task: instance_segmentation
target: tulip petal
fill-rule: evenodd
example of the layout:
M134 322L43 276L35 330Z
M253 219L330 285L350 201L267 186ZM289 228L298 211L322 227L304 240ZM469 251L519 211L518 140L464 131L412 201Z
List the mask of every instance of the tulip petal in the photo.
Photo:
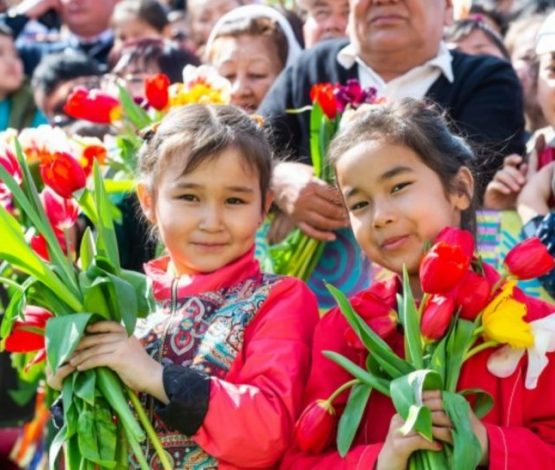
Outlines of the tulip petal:
M487 367L490 372L497 377L504 378L511 376L515 371L519 363L525 352L525 349L521 348L513 348L507 345L506 345L492 353L487 362Z

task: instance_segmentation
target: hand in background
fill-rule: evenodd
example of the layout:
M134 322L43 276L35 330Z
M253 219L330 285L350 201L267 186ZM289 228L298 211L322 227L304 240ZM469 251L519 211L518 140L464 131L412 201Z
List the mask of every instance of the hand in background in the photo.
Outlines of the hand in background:
M555 172L555 161L546 166L530 177L527 183L523 188L517 199L517 210L524 224L537 215L546 215L549 211L549 201L553 194L552 184Z
M313 175L313 170L311 166L299 163L285 162L277 165L274 172L273 187L276 204L286 215L290 216L300 229L307 235L318 240L327 241L335 240L334 230L349 226L348 216L341 195L338 190Z
M518 195L526 183L528 170L528 164L524 162L524 158L517 154L513 154L506 157L504 161L503 168L497 171L492 181L487 185L484 197L484 208L496 210L506 210L515 208Z
M101 321L86 328L89 335L83 338L69 363L79 371L105 366L115 371L126 385L136 391L149 393L164 403L169 402L164 390L162 378L163 366L148 355L136 337L127 335L125 328L121 325L112 321Z

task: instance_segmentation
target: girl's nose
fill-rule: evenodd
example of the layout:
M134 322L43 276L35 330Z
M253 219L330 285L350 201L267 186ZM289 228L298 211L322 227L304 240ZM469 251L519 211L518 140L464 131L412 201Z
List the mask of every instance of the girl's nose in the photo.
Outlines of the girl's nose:
M389 202L384 200L380 200L376 199L373 203L373 223L374 227L379 228L383 227L394 221L395 217L393 208Z
M217 208L211 207L210 208L206 208L203 212L199 222L199 229L209 232L216 232L222 230L223 226L223 222L222 217L220 212Z

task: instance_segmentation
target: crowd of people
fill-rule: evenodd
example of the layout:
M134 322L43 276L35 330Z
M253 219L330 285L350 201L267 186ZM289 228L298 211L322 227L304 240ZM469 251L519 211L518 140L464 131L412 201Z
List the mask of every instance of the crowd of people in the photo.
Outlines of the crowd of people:
M171 83L182 82L184 66L208 64L231 83L230 105L188 105L171 111L146 134L138 156L137 191L120 202L123 224L118 229L122 266L148 274L158 307L129 338L124 327L114 322L96 322L66 365L48 373L48 386L58 391L69 374L102 366L112 368L127 386L146 395L154 427L175 468L404 469L417 449L440 450L443 441L452 443L452 425L439 396L430 392L424 400L432 411L433 442L415 433L400 434L403 423L389 399L377 393L371 396L350 452L341 457L333 441L319 454L302 451L293 440L295 424L306 404L325 399L346 379L346 372L322 355L322 351L338 351L363 368L367 360L342 333L348 327L338 308L322 313L314 295L302 280L262 272L254 255L258 230L271 212L269 243L279 243L295 227L313 239L332 244L340 233L352 233L352 245L370 261L400 277L406 267L416 299L423 298L417 271L426 248L446 226L476 231L476 209L516 212L522 221L522 237L537 236L555 257L555 0L300 0L292 1L216 0L26 0L0 2L5 11L0 14L0 131L51 124L72 135L103 137L115 134L113 127L80 121L64 112L65 102L76 86L111 93L121 84L138 103L144 103L144 79L163 72ZM524 386L526 360L507 378L493 377L486 368L491 349L475 355L463 367L459 389L483 389L495 399L493 409L481 420L470 411L470 423L481 449L480 466L492 469L555 469L555 402L548 397L555 391L555 365L550 361L533 391ZM309 113L290 112L311 105L311 88L318 83L346 84L353 79L374 90L383 105L360 108L341 124L326 156L336 175L334 184L315 177L311 162L311 123ZM18 383L5 352L0 358L0 468L11 468L8 456L22 422L30 418L32 408L16 407L7 391ZM363 292L396 308L399 283L376 281ZM519 293L531 319L541 319L554 312L551 303ZM396 327L384 340L402 356L404 346L403 327ZM555 299L555 269L539 278L544 289ZM160 468L153 450L147 456L152 468ZM157 241L165 247L165 256L155 257ZM263 125L251 116L262 115ZM153 226L159 239L151 240Z

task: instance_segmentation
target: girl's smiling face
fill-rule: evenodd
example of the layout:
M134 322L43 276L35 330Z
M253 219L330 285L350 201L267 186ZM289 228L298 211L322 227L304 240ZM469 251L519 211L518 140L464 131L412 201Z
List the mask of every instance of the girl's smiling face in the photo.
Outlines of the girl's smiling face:
M427 242L433 241L444 226L460 226L461 212L470 206L469 197L461 192L449 194L444 187L438 175L424 163L414 151L406 146L388 143L382 139L362 142L350 149L340 157L336 164L337 179L348 210L351 224L357 242L370 260L396 273L401 273L404 264L411 275L416 275ZM468 179L467 184L471 187L472 177L464 166L456 178Z
M165 163L154 183L156 188L154 193L144 184L138 184L138 195L147 218L156 225L161 239L169 254L177 274L206 273L215 271L242 256L254 245L255 235L265 213L262 202L259 178L256 171L249 167L240 151L230 146L216 156L205 160L187 174L183 174L184 162L179 158L173 158ZM266 205L271 202L268 195Z

